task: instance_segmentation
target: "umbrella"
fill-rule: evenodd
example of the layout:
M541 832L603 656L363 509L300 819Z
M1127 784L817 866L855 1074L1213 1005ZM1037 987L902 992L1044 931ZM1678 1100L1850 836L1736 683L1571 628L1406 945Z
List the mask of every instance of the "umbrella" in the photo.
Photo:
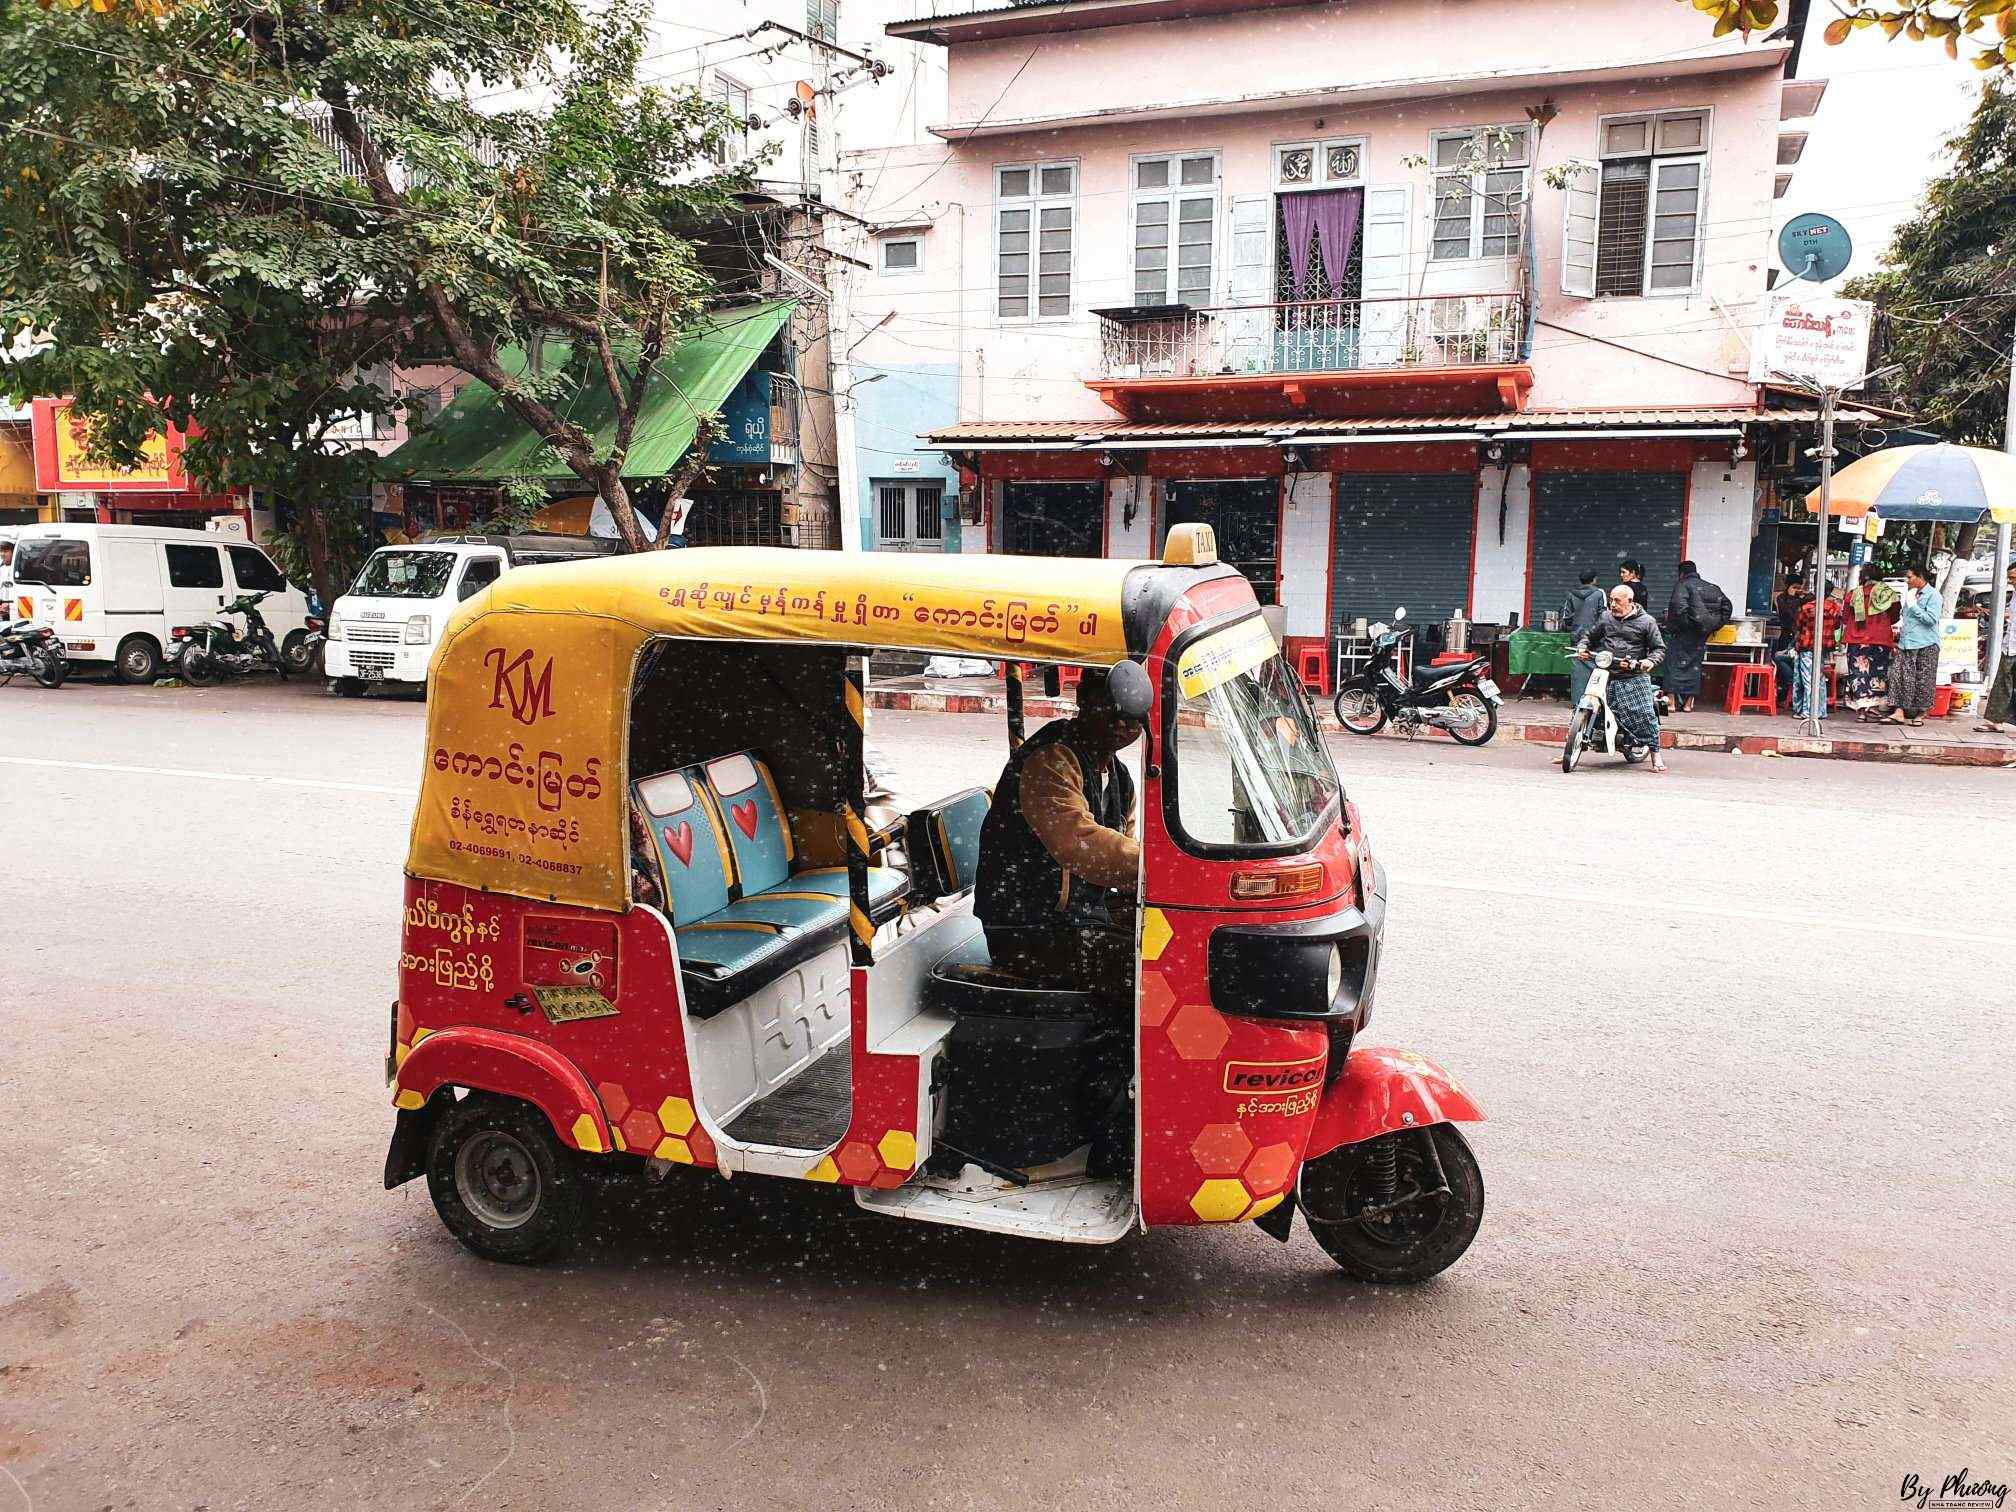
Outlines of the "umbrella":
M1874 512L1889 521L1928 520L1965 523L1978 521L1985 512L1998 523L2016 524L2016 456L1983 448L1942 444L1894 447L1869 454L1834 473L1831 483L1831 513L1852 520ZM1820 498L1818 488L1807 495L1809 505L1817 512Z

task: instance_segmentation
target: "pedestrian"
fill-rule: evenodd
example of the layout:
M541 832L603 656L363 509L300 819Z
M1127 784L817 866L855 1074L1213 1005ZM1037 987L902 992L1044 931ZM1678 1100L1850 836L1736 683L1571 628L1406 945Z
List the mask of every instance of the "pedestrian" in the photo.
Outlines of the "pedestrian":
M1842 621L1842 639L1848 670L1847 705L1857 711L1861 722L1876 722L1889 708L1889 676L1896 636L1895 631L1900 598L1894 587L1878 578L1870 576L1845 594Z
M1817 607L1811 596L1803 599L1796 617L1797 634L1794 654L1791 711L1796 717L1826 719L1829 712L1828 687L1825 669L1840 632L1841 601L1837 596L1831 595ZM1816 618L1819 622L1821 649L1821 674L1815 681L1813 650Z
M2016 606L2016 561L2009 566L2001 649L2002 655L1999 667L1988 669L1990 688L1982 710L1986 722L1975 725L1978 732L2016 733L2016 720L2012 720L2012 693L2016 693L2016 639Z
M1796 654L1799 612L1808 594L1803 575L1795 572L1784 575L1782 588L1773 601L1774 615L1777 628L1772 647L1772 656L1777 673L1776 684L1779 700L1789 706L1795 679L1794 663Z
M1702 577L1692 559L1679 562L1678 578L1667 607L1667 633L1669 648L1666 685L1678 712L1693 712L1700 687L1708 637L1729 623L1734 608L1725 591Z
M1896 709L1882 722L1921 727L1936 695L1936 678L1943 605L1939 591L1930 583L1928 570L1915 566L1906 570L1907 587L1898 624L1897 648L1893 658L1890 682Z
M1562 628L1569 632L1571 647L1593 627L1604 611L1607 596L1596 584L1598 573L1593 569L1582 572L1578 586L1566 593L1561 612ZM1571 659L1569 663L1571 707L1579 707L1589 679L1590 669L1587 662Z
M1629 583L1621 583L1608 594L1608 611L1577 641L1573 654L1579 661L1598 651L1609 650L1615 659L1609 687L1609 701L1621 732L1633 744L1649 747L1648 770L1664 774L1668 769L1660 750L1660 731L1652 681L1649 675L1665 658L1665 644L1656 620L1639 606Z
M1621 583L1630 590L1636 603L1649 614L1653 612L1651 591L1643 576L1642 564L1634 558L1625 558L1620 562L1619 571Z

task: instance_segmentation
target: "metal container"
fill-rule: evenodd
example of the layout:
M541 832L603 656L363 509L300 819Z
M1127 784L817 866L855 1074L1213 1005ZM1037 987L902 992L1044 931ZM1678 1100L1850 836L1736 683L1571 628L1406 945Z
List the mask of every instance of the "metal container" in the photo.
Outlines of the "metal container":
M1469 623L1460 612L1448 620L1445 630L1445 649L1450 652L1467 652L1469 648Z
M1542 628L1547 631L1557 631L1561 628L1559 610L1550 610L1543 611L1542 622Z
M1364 639L1369 633L1369 622L1367 617L1360 616L1353 619L1351 633L1355 638Z

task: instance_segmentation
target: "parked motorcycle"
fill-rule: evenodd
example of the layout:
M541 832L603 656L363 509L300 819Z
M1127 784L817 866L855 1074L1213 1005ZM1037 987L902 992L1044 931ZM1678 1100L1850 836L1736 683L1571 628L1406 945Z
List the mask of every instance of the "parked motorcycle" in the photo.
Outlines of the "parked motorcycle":
M1372 625L1372 653L1365 667L1340 684L1333 706L1342 728L1361 735L1376 735L1389 721L1409 735L1423 727L1444 729L1461 744L1480 747L1496 734L1500 688L1490 679L1488 659L1480 656L1441 666L1414 666L1411 677L1403 679L1398 670L1401 650L1414 635L1413 627ZM1396 610L1395 621L1406 619L1405 607Z
M210 686L227 679L269 670L283 679L306 664L297 656L290 662L256 607L269 593L262 591L242 594L222 608L219 616L242 615L246 621L243 632L226 618L204 621L188 627L172 627L173 649L171 653L182 681L192 686Z
M1627 763L1635 764L1644 760L1652 753L1650 747L1633 743L1623 735L1607 695L1613 669L1627 675L1638 670L1638 663L1618 658L1610 651L1599 651L1590 657L1591 673L1583 698L1572 719L1562 753L1561 764L1564 773L1573 773L1585 750L1594 749L1621 756Z
M53 689L61 686L70 671L66 649L54 629L31 620L17 620L0 624L0 687L10 683L16 675L29 675L43 687Z

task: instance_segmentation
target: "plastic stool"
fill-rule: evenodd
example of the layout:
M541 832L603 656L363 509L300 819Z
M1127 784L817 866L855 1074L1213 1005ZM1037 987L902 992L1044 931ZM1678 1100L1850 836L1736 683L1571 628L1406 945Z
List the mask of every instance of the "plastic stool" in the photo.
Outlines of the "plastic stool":
M1725 702L1725 714L1734 715L1750 712L1775 713L1777 697L1775 669L1771 664L1744 664L1733 667Z
M1321 643L1302 645L1297 650L1295 660L1295 672L1305 688L1313 692L1326 695L1330 692L1329 686L1327 650Z

